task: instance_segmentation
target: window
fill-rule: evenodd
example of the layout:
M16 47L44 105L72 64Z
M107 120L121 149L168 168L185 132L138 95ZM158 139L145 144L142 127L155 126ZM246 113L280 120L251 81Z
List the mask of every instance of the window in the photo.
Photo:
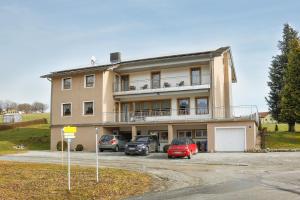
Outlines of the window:
M160 88L160 72L155 72L151 73L151 85L152 89Z
M129 75L125 75L121 76L121 90L124 91L129 91Z
M200 97L202 98L198 98L194 99L196 100L196 114L206 114L210 113L207 111L209 110L208 105L208 97Z
M62 80L62 84L63 90L70 90L72 87L72 79L70 78L63 78Z
M162 142L168 142L168 132L166 131L161 131L159 134L159 141Z
M84 115L93 115L94 113L94 102L90 101L92 102L84 102Z
M195 130L195 138L207 138L207 130L203 130L205 129L201 130Z
M191 85L200 85L201 83L201 69L199 68L192 68L191 71Z
M120 85L120 76L118 75L115 76L114 90L117 92L119 92L119 91L120 87L119 89Z
M189 102L189 98L185 98L187 99L178 99L178 114L181 115L187 115L189 114L190 106Z
M192 138L192 131L190 130L181 130L177 132L178 138L184 138L182 137Z
M62 116L71 116L72 112L71 114L71 103L65 103L63 104L62 105Z
M90 88L94 87L95 81L95 75L86 75L85 78L85 88Z

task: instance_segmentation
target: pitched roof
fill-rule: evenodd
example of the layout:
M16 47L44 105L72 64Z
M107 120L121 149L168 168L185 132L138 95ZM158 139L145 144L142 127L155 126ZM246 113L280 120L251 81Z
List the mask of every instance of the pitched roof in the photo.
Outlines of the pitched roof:
M269 113L270 112L259 112L259 117L262 118L266 117Z
M41 76L41 78L51 78L57 76L70 75L70 74L86 72L93 71L103 71L117 64L118 65L128 64L139 63L150 61L162 61L174 58L188 57L197 56L201 56L199 55L209 58L219 56L224 52L226 51L231 51L229 46L225 47L222 47L215 50L198 52L191 53L179 54L164 56L155 57L138 59L125 61L120 61L122 62L114 64L94 65L90 65L92 64L81 66L77 68L70 69L52 72L48 74ZM236 80L235 71L233 66L233 75L234 75L233 79ZM230 52L230 56L231 56L231 52Z

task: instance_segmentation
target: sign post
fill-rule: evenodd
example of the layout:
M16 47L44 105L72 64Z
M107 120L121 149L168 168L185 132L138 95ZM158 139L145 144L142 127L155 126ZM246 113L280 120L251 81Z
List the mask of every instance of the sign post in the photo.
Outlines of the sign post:
M77 129L76 127L72 127L68 126L66 127L64 127L63 130L64 134L64 138L67 139L68 149L68 189L70 192L71 188L71 183L70 166L71 165L70 158L70 144L73 138L74 140L75 136L76 131L77 133Z
M64 148L63 150L64 146L63 147L64 139L64 132L62 128L61 131L61 157L62 161L61 159L62 163L62 167L63 166L64 158L63 159L64 156L64 152L63 154Z
M99 180L99 168L98 153L99 149L98 144L98 133L99 129L97 127L96 130L96 181L98 184Z

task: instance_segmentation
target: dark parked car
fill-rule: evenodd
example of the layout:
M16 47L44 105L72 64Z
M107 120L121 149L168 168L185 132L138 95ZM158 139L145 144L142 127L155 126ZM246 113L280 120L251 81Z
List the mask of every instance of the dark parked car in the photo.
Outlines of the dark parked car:
M158 152L159 148L159 146L158 137L155 135L140 135L138 136L130 142L125 145L125 154L128 155L138 154L139 155L147 155L151 152Z
M102 152L105 150L112 150L117 152L121 149L124 149L127 142L127 140L121 135L111 135L107 134L102 136L99 141L99 151Z

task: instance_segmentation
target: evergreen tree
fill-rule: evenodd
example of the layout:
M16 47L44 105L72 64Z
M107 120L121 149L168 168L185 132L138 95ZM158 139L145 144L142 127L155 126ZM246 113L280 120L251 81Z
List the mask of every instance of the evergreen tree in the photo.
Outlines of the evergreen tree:
M284 85L281 93L280 94L281 98L280 102L281 110L280 116L280 120L288 123L289 127L289 131L294 132L295 130L295 122L300 122L300 39L293 39L290 43L289 48L288 59L288 63L283 75Z
M273 118L278 121L280 120L281 106L281 102L280 104L281 99L280 94L282 90L284 81L283 80L283 75L284 71L287 67L288 59L288 53L290 50L289 44L293 39L298 38L298 32L292 28L289 24L284 24L283 33L283 37L281 41L279 41L278 46L280 53L279 55L274 56L269 69L269 77L270 81L268 83L269 88L270 86L270 91L267 98L266 99L269 109L270 112Z

